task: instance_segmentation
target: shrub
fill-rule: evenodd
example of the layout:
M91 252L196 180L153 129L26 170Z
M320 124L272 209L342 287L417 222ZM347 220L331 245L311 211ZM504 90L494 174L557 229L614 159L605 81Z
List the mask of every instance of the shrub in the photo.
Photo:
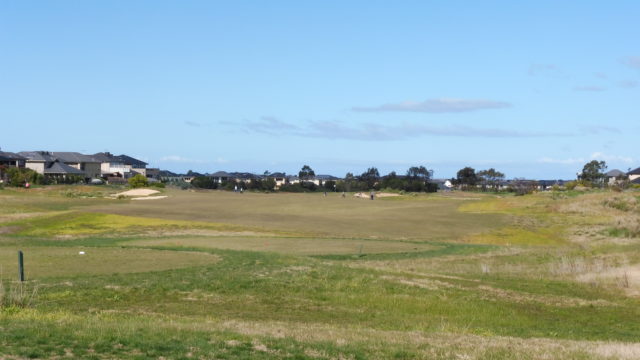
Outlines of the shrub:
M160 182L153 182L149 183L149 186L159 188L164 188L166 187L164 183Z
M141 174L137 174L129 179L128 180L130 187L135 188L145 187L148 186L148 180L145 176Z
M0 309L3 309L15 307L28 307L32 305L37 295L37 287L30 288L26 283L22 282L13 283L6 288L4 284L0 279Z

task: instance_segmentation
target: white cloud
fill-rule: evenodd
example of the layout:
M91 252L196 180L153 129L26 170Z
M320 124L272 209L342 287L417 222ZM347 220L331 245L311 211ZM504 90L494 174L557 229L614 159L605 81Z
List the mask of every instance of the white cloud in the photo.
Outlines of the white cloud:
M495 101L483 99L467 99L445 98L429 99L421 102L409 101L398 103L390 103L372 107L353 107L352 110L359 112L413 112L436 113L450 113L467 112L481 110L506 108L511 107L510 103L499 101Z

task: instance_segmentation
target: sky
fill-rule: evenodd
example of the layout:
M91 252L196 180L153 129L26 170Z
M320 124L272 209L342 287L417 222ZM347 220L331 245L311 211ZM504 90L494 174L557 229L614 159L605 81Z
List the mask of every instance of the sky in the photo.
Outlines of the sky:
M477 170L495 168L510 178L571 179L592 159L605 160L610 170L640 167L640 2L636 1L357 1L50 1L10 0L0 2L0 148L4 151L76 151L89 154L104 151L133 156L148 162L150 166L180 172L248 171L257 173L281 171L294 175L307 163L319 174L358 174L373 166L383 174L422 165L434 170L435 178L452 178L458 170L469 165Z

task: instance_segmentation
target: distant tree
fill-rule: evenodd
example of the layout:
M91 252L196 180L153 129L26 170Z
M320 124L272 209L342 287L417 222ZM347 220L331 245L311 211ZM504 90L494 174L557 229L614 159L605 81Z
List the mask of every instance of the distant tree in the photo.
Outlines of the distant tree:
M421 180L425 182L429 181L433 172L432 170L428 170L426 167L422 166L418 167L414 166L414 167L409 168L407 172L407 176L409 179L416 180Z
M504 174L500 172L495 170L494 168L491 168L487 170L482 170L477 173L477 177L478 177L482 184L484 189L488 187L494 190L498 189L499 182L505 178Z
M148 180L144 175L140 174L136 174L136 175L128 179L129 186L133 188L145 187L148 186Z
M378 169L374 167L370 167L372 168L368 168L366 172L362 173L358 178L359 181L365 183L367 187L367 189L373 189L378 181L380 177Z
M592 160L588 163L584 165L582 172L579 176L579 179L584 181L589 182L597 186L602 186L604 183L605 176L604 172L607 168L605 161Z
M465 167L457 172L456 183L460 185L464 188L473 187L477 185L478 179L474 169L470 167Z
M310 166L306 165L304 165L299 172L299 174L298 175L301 180L308 180L316 175L314 171Z

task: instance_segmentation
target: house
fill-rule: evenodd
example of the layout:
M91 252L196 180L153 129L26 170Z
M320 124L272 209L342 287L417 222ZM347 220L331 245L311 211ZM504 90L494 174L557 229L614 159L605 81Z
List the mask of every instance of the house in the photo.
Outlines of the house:
M126 155L119 155L118 157L124 164L125 168L129 170L132 175L141 174L146 176L146 165L149 164L145 162Z
M622 171L617 169L613 169L613 170L608 171L605 175L606 180L605 180L608 185L613 185L620 181L627 179L627 175L623 172Z
M51 180L56 183L67 179L70 175L74 175L79 177L83 177L86 175L84 171L70 165L65 164L64 162L59 159L56 159L51 162L45 163L43 171L44 176L51 181Z
M12 167L21 168L25 168L26 158L14 153L8 152L4 152L0 151L0 183L9 180L5 178L4 169Z
M10 152L6 152L0 151L0 166L10 167L14 167L25 168L26 158L18 154Z
M551 190L554 186L564 186L564 185L566 181L562 180L539 180L538 183L538 189L543 191L547 190Z
M640 178L640 168L635 168L637 169L632 170L627 173L627 175L630 181L632 182L635 180Z
M101 168L100 161L91 156L75 152L51 152L52 157L53 156L62 163L70 166L82 171L86 182L92 179L101 177Z
M214 182L220 184L228 182L232 175L224 171L218 171L210 175Z
M137 174L141 174L147 176L146 162L134 158L126 155L120 155L116 156L108 152L103 152L101 153L97 153L91 156L101 162L101 173L103 177L119 177L128 178Z
M18 154L26 158L25 163L25 167L33 170L48 177L57 179L71 175L76 175L84 178L85 181L89 181L94 178L100 177L101 173L100 168L100 161L91 156L82 154L75 152L59 152L37 151L25 151Z
M287 182L287 177L285 173L281 172L275 172L268 175L267 174L267 178L272 178L275 182L275 188L277 189L284 185L286 185L288 181Z

